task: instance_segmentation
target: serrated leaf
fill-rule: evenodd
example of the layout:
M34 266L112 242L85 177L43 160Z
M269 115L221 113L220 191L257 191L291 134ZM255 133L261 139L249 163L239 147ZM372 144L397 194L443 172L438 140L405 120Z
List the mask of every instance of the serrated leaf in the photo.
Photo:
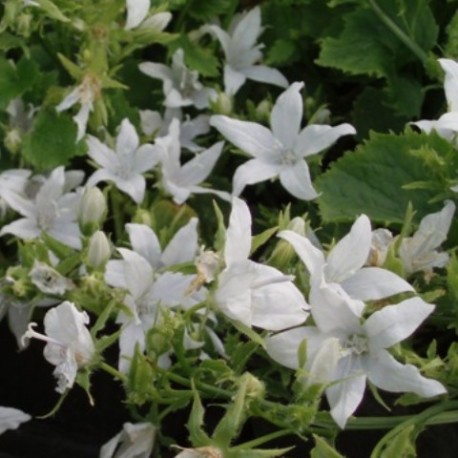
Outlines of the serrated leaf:
M424 97L424 93L422 90L422 85L418 82L410 78L403 77L396 74L397 75L390 75L388 79L388 86L386 90L388 97L388 101L395 110L398 115L411 119L419 116Z
M209 437L204 431L202 427L204 423L204 415L205 411L201 402L198 391L193 387L194 399L193 404L187 425L186 425L189 432L189 436L191 443L195 446L199 447L209 445L211 442Z
M24 138L22 153L25 159L33 166L40 170L45 170L53 168L60 165L66 165L71 158L82 153L85 148L84 142L75 143L77 128L72 119L65 114L59 114L54 109L40 110L35 120L32 129Z
M365 212L373 221L403 224L407 206L410 201L417 212L415 216L417 221L427 214L436 209L429 201L435 197L435 193L430 190L410 190L403 187L409 183L431 179L431 169L424 160L414 155L412 151L427 145L444 157L451 153L452 147L444 140L437 137L407 131L403 135L372 134L369 140L352 153L348 153L335 164L314 183L321 193L318 202L322 217L327 222L353 221L355 216ZM443 172L448 173L448 167Z
M295 41L286 39L279 39L274 42L273 46L269 50L266 60L266 64L271 66L275 66L284 64L291 60L295 53L296 49L296 45Z

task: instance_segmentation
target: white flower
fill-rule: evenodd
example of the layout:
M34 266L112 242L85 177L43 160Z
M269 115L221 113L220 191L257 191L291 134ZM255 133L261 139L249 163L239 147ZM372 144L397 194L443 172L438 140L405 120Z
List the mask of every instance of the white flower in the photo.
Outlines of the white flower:
M140 110L141 127L144 134L149 136L154 135L159 137L167 135L172 120L176 118L181 122L179 139L181 147L195 153L202 151L204 148L193 141L196 136L207 134L210 130L209 122L210 116L201 114L191 120L188 116L183 122L183 117L181 109L177 108L166 108L163 118L159 112L150 110Z
M159 156L157 150L153 145L147 144L139 146L139 139L134 127L128 119L124 119L121 124L119 132L116 140L116 151L112 150L107 146L95 137L89 136L87 143L89 148L88 155L102 167L98 170L88 179L87 186L93 186L101 181L109 181L114 183L117 188L126 193L138 204L142 202L144 197L146 182L143 173L153 168L159 160Z
M231 319L239 321L249 327L254 326L269 330L279 330L302 324L309 314L305 310L309 308L302 295L292 282L290 276L286 276L275 268L254 262L248 259L251 247L251 216L247 205L240 199L234 197L232 201L232 209L227 230L224 251L225 268L218 277L218 287L215 294L215 299L219 309Z
M220 42L226 58L224 69L224 78L225 92L232 95L235 94L247 79L273 84L282 87L288 87L288 82L284 76L277 70L257 63L262 59L262 44L255 44L263 30L261 26L261 11L258 6L243 15L235 18L231 24L227 33L217 25L204 26L204 30L208 30L215 35Z
M439 212L427 215L421 220L419 227L413 236L402 240L399 249L399 255L406 271L408 274L419 271L431 272L433 268L440 268L445 266L449 260L449 255L444 252L438 252L437 249L446 239L456 207L452 201L448 200L445 204L443 209Z
M197 71L193 71L187 68L184 63L184 53L181 48L176 51L172 57L172 66L168 67L164 64L148 62L141 63L138 68L145 74L153 78L159 79L163 81L163 89L165 96L164 106L175 108L187 106L194 106L199 109L208 108L210 99L216 97L216 93L213 89L204 87L199 81Z
M323 348L329 360L328 365L318 374L309 374L313 381L327 382L326 395L331 409L330 413L338 425L343 428L362 400L367 380L377 387L390 392L411 392L423 397L437 396L446 392L444 386L437 381L423 377L417 368L409 364L403 365L392 357L387 349L410 336L434 309L434 305L425 302L419 298L408 299L396 305L389 305L374 313L361 324L361 316L354 314L354 306L349 305L348 300L336 294L324 285L323 301L312 308L311 312L317 326L308 326L286 331L266 339L267 352L277 362L292 369L299 369L298 349L302 341L306 340L307 356L306 368L310 371L323 365L317 358L323 357ZM339 354L336 359L335 348L336 338L339 344Z
M123 428L120 432L105 444L103 446L100 451L99 458L149 458L152 452L154 441L156 428L150 423L138 423L134 424L130 423L124 423Z
M0 434L3 434L6 430L13 429L17 429L21 423L31 420L31 416L25 413L20 410L13 408L0 406Z
M66 291L74 288L73 282L63 276L48 264L35 260L33 267L30 272L31 282L43 293L55 295L63 295Z
M57 392L62 393L68 388L73 386L77 373L78 369L88 364L91 360L95 351L93 340L86 326L89 322L89 316L84 312L79 312L73 303L66 301L47 312L44 319L45 335L38 333L33 329L37 323L30 323L27 331L22 338L35 338L47 342L44 351L44 355L47 361L56 366L53 374L58 380Z
M448 107L448 112L444 114L437 120L422 120L411 123L424 132L429 133L433 130L437 132L440 136L453 143L455 142L458 131L458 63L450 59L437 59L445 73L444 88L446 98Z
M326 282L327 286L342 295L348 295L353 299L352 303L355 308L355 313L360 314L365 305L360 301L377 300L406 291L414 291L411 285L391 271L377 267L363 267L371 250L372 236L370 221L366 215L361 215L353 225L349 233L338 242L329 253L326 258L323 252L317 248L306 238L292 231L281 231L278 236L290 243L311 274L311 285L310 302L312 306L316 303L321 303L322 281Z
M196 304L204 299L206 292L203 288L199 292L188 293L190 286L195 279L195 275L186 275L176 272L158 272L160 268L181 264L193 260L197 250L197 218L192 218L190 222L176 233L166 248L162 251L156 235L152 229L145 225L137 224L127 224L126 228L134 251L120 248L118 250L123 259L109 261L106 267L105 278L107 284L116 287L126 289L128 293L124 302L131 314L122 312L118 315L117 322L123 324L120 339L120 350L119 369L123 372L127 372L130 364L129 359L133 356L137 343L142 352L145 348L145 334L158 322L158 306L169 307L182 306L186 308Z
M96 98L100 97L101 83L93 74L87 74L83 79L81 83L68 94L56 108L57 112L61 112L67 110L77 103L80 103L80 110L73 118L78 128L77 137L77 141L81 140L85 134L90 112L93 110L93 104Z
M63 166L54 169L35 194L33 200L28 199L19 193L8 193L3 196L9 205L24 217L5 226L0 230L0 235L11 234L21 239L28 240L38 238L42 233L46 233L62 243L76 249L81 249L80 230L76 221L80 195L74 192L65 193L66 177Z
M219 142L198 154L182 166L180 162L181 150L180 139L180 125L178 119L173 119L170 125L168 136L157 138L155 143L159 148L161 160L162 182L164 189L173 196L173 200L178 204L182 204L194 193L210 193L218 195L221 199L230 200L229 193L199 186L208 176L222 153L224 142Z
M355 129L350 124L343 124L333 127L325 125L308 125L301 131L300 127L303 115L303 103L300 91L304 83L293 83L288 89L279 96L272 110L270 121L272 130L253 122L242 121L219 115L212 116L209 123L215 127L232 143L254 158L237 168L233 180L233 195L239 195L246 185L257 183L279 176L280 182L288 192L299 199L310 200L316 198L317 194L312 185L308 165L304 159L329 147L341 136L355 133Z

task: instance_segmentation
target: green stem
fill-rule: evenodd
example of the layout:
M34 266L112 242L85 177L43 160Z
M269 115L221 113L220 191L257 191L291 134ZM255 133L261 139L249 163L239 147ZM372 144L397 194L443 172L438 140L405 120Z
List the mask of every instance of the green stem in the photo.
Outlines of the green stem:
M254 448L267 442L271 441L280 437L293 434L289 431L281 430L263 436L236 446L231 448L234 451L240 449L246 449L246 450Z
M409 36L402 30L399 27L390 17L386 15L384 11L379 7L375 0L369 0L369 4L370 4L373 10L382 22L398 37L400 41L416 55L421 62L425 65L428 59L427 55L419 45Z
M217 396L221 396L227 398L232 398L233 393L227 390L223 389L201 382L195 382L195 386L200 389L210 394ZM170 372L164 370L164 375L172 381L178 383L187 387L192 387L192 383L191 379L183 377L177 374Z
M111 196L112 212L113 216L116 239L121 240L124 229L123 213L121 208L120 195L116 188L111 187L110 192L111 190Z
M99 365L100 368L122 382L125 383L127 382L127 376L123 374L111 366L104 362L101 362Z

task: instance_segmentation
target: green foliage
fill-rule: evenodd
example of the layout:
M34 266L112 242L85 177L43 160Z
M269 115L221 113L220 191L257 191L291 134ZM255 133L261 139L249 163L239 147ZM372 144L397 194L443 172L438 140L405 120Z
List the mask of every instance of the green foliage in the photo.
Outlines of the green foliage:
M28 162L39 170L47 170L62 164L66 165L72 157L82 154L86 147L84 143L75 143L77 129L75 124L72 119L65 114L59 114L53 109L43 109L37 115L31 131L25 136L23 144L23 156Z
M348 153L336 163L315 182L321 194L318 200L321 215L326 222L336 222L353 221L355 215L366 213L374 222L381 222L402 224L407 207L410 201L417 212L415 216L417 221L435 209L433 201L437 195L446 191L444 184L447 175L455 173L446 159L455 152L449 143L438 137L408 131L400 135L379 134L373 133L370 138L354 152ZM406 186L416 182L426 182L430 185L412 189Z
M343 458L343 456L339 453L329 444L321 437L317 435L313 435L315 442L315 446L311 452L311 458Z

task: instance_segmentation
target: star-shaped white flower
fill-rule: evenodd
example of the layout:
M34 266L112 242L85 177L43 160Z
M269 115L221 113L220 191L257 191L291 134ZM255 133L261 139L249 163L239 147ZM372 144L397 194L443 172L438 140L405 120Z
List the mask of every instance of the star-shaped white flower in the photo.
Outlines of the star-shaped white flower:
M142 202L144 197L146 182L143 173L153 168L159 160L159 155L156 147L150 144L139 146L139 138L134 127L128 119L124 119L121 124L119 132L116 140L116 150L114 151L95 137L89 136L87 143L89 148L88 155L102 167L98 170L88 179L87 186L91 187L102 181L110 181L119 189L127 194L138 204Z
M145 29L153 29L159 32L163 31L169 23L172 18L171 12L162 12L154 14L148 17L148 13L150 8L150 0L126 0L126 11L127 15L125 27L125 30L131 30L136 28Z
M254 158L237 168L233 180L233 194L237 196L241 193L246 185L258 183L278 176L283 187L291 194L299 199L310 200L318 196L312 184L308 166L304 159L329 147L341 136L355 133L355 129L349 124L343 124L333 127L326 125L309 125L300 130L303 114L303 102L300 93L304 83L295 82L280 95L273 107L270 120L271 130L257 123L237 120L221 115L211 116L210 123L229 141Z
M444 252L438 252L437 249L446 239L456 207L454 203L449 200L445 204L442 210L439 212L427 215L421 220L419 227L412 237L404 238L401 242L399 249L399 255L406 271L408 274L419 271L431 272L433 268L440 268L445 266L449 260L449 255Z
M53 308L47 312L44 319L45 335L39 333L33 330L37 323L30 323L27 331L24 335L22 339L33 338L47 342L44 351L44 355L47 361L56 366L53 373L58 380L57 392L62 393L67 389L73 386L78 370L88 364L93 358L95 351L94 343L89 331L86 326L89 324L89 316L84 312L80 312L73 303L66 301L58 306Z
M29 199L22 194L11 192L3 196L9 205L24 217L5 226L0 230L0 235L11 234L21 239L28 240L38 238L42 233L46 233L62 243L76 249L81 249L80 229L77 220L77 209L79 204L80 196L77 192L65 192L68 185L63 167L57 167L52 172L39 188L33 199Z
M311 278L311 288L310 301L311 305L322 302L321 294L323 290L321 286L323 281L336 292L342 295L348 295L353 299L352 304L355 308L355 313L360 314L365 306L362 301L382 299L403 292L414 291L411 285L391 271L377 267L365 267L372 246L372 235L370 221L366 215L361 215L353 225L349 233L336 244L325 258L324 253L313 245L308 238L304 237L293 231L281 231L278 236L290 243L309 271Z
M329 363L319 375L318 383L327 384L326 395L331 409L330 413L338 425L343 428L362 400L367 380L383 390L394 392L411 392L423 397L430 397L443 394L447 391L440 382L423 377L415 366L399 362L386 350L410 336L434 309L434 305L425 302L417 297L405 300L398 304L385 306L373 314L361 324L361 317L354 314L354 306L349 305L349 299L341 296L324 285L321 303L313 306L311 310L316 326L305 326L286 331L266 339L267 352L276 362L292 369L299 369L298 349L305 339L307 351L306 370L310 371L325 364L317 358L328 357ZM310 374L311 380L316 380L316 374Z
M178 119L174 118L171 122L167 136L157 138L155 143L159 149L161 160L162 182L164 189L173 196L173 200L178 204L182 204L194 193L210 193L215 194L221 198L226 200L230 199L229 193L199 186L209 175L220 156L223 149L224 142L219 142L198 154L181 166L180 158L181 154L180 135L180 125Z
M120 352L119 367L121 371L127 372L137 343L141 352L145 350L145 335L157 322L159 318L157 312L159 306L168 307L182 306L186 308L194 305L204 299L206 292L204 288L191 294L187 293L196 275L185 275L178 272L160 271L163 267L169 267L192 261L197 253L197 219L194 218L177 232L164 250L162 251L156 235L152 229L145 225L139 224L127 224L126 227L133 250L118 248L123 260L110 260L106 266L105 279L110 286L126 289L128 293L124 302L131 314L122 312L118 315L117 322L123 324L120 339Z
M229 94L234 95L245 82L248 79L272 84L286 88L288 85L288 81L278 70L258 63L262 58L262 44L255 44L263 30L261 26L261 11L259 6L240 16L234 18L227 32L217 25L204 26L204 30L208 30L215 35L220 42L226 58L224 69L224 80L225 92Z
M199 76L197 71L188 69L184 62L184 53L183 49L179 48L172 57L172 63L171 67L159 63L147 62L141 63L139 66L140 71L149 76L163 81L163 89L165 96L164 106L175 108L187 106L194 106L199 109L207 108L211 99L216 98L216 93L213 89L204 87L199 80Z
M292 278L272 267L254 262L248 259L251 247L251 215L245 202L235 196L232 200L232 209L227 230L224 251L224 257L226 268L218 275L218 287L215 294L215 299L219 309L228 317L238 321L249 327L254 326L269 330L280 330L301 324L305 321L308 315L306 311L309 307L301 293L292 282Z

